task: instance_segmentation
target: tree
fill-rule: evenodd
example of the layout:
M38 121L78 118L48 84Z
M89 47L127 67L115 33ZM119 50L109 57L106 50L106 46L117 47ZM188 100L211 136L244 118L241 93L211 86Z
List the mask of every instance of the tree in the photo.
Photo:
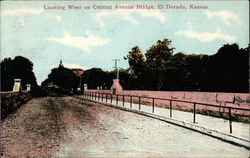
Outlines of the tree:
M187 68L186 70L187 64L186 59L188 55L187 55L183 53L179 52L180 53L173 54L170 59L170 67L168 71L168 75L166 80L167 84L167 85L165 88L165 89L170 90L183 90L186 88L186 84L188 81L188 75Z
M60 88L68 91L73 89L75 92L78 85L79 81L75 73L70 69L66 68L62 66L60 66L57 68L52 69L50 74L49 74L47 79L43 82L42 81L42 86L45 86L52 82L54 86L55 85L60 87Z
M211 58L209 68L209 72L211 76L212 76L211 81L213 85L212 91L216 91L237 92L248 92L248 72L249 66L248 59L249 53L249 47L245 49L240 49L237 43L233 43L235 44L226 44L221 47L216 54L212 55Z
M166 85L167 71L169 70L170 64L170 59L173 53L173 49L175 49L171 47L171 40L165 39L161 41L159 39L156 44L151 46L147 51L146 56L146 61L148 68L149 72L147 77L149 77L151 82L151 89L162 90Z
M143 54L141 50L138 46L134 46L136 47L132 47L131 50L130 52L129 50L127 57L124 58L127 59L130 67L132 70L138 72L136 73L140 73L140 71L142 68L143 64L145 61L144 55Z
M130 67L128 68L132 71L127 71L127 73L130 73L130 77L133 77L134 82L138 83L134 85L136 87L134 87L135 89L139 88L143 89L145 88L144 85L145 85L144 82L145 78L144 77L146 64L145 66L145 58L141 50L138 46L136 46L131 48L131 51L129 51L127 56L124 58L129 61L128 62Z
M17 78L21 79L21 81L22 89L26 89L26 84L31 84L32 87L37 86L36 78L33 72L33 63L28 59L24 57L20 56L16 56L13 60L10 58L6 58L2 61L1 62L1 90L4 91L11 91L13 87L14 83L14 79L18 79Z
M192 91L199 91L204 90L203 87L206 83L204 83L207 77L210 77L206 75L207 67L208 57L207 55L199 54L191 54L186 57L186 65L185 69L187 72L185 88L185 90Z
M83 73L81 79L82 77L82 82L83 84L87 84L89 89L96 89L98 87L103 87L101 88L105 89L111 86L110 84L112 84L112 80L110 81L108 81L108 72L104 71L100 68L93 68L88 70L87 70Z

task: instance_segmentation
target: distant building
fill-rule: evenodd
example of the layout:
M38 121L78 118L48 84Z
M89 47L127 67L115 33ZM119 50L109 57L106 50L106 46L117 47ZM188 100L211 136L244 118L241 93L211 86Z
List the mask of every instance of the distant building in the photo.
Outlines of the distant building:
M84 71L83 69L75 67L74 68L70 67L66 67L68 66L66 65L67 66L65 67L70 69L78 76L82 75ZM62 60L61 59L58 67L64 67Z

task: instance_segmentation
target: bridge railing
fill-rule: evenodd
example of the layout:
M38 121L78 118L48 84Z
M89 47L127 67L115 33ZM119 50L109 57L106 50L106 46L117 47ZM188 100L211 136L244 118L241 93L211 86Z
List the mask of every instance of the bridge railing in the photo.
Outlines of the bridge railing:
M13 92L15 91L10 91L0 92L1 104L1 120L4 119L11 113L18 109L22 104L26 102L32 98L31 94L29 90L25 90L23 91L19 91Z
M196 117L197 111L196 113L197 105L198 105L210 107L221 108L227 109L228 111L229 117L228 115L229 127L229 132L232 133L232 110L244 111L245 112L250 112L250 109L225 106L222 106L213 104L198 102L193 101L181 100L170 98L159 98L155 97L139 96L132 95L114 94L97 92L84 92L84 96L89 99L97 100L103 102L108 102L108 99L110 99L110 101L111 105L113 101L116 101L116 105L118 105L118 100L122 101L122 105L124 106L125 102L129 102L130 106L131 109L133 105L134 102L135 104L134 98L138 98L137 103L139 106L139 110L141 110L141 105L145 105L141 103L143 98L151 101L150 103L152 107L152 113L155 113L155 101L158 100L162 100L169 101L169 106L170 114L169 112L170 117L172 117L173 109L173 102L188 103L192 104L193 119L193 123L197 122L196 121ZM120 96L120 100L119 98Z

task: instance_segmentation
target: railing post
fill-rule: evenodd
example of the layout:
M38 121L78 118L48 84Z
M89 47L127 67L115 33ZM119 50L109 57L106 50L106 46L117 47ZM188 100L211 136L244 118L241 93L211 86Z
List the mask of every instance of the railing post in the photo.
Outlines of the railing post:
M196 107L196 103L194 103L193 118L193 123L195 123L195 119Z
M124 105L125 96L123 94L123 107Z
M154 98L152 98L152 113L154 113Z
M141 97L139 95L139 110L141 110Z
M103 92L101 96L102 96L102 103L103 101Z
M105 97L106 97L106 103L107 101L107 93Z
M100 99L100 93L98 93L98 102Z
M110 103L112 104L112 97L113 95L111 93L111 99Z
M172 100L170 100L170 117L172 117Z
M116 105L118 105L118 95L116 95Z
M130 108L132 108L132 96L130 96Z
M232 133L232 121L231 112L231 108L229 106L229 123L230 129L230 133Z
M96 95L96 91L95 93L95 101L97 97Z

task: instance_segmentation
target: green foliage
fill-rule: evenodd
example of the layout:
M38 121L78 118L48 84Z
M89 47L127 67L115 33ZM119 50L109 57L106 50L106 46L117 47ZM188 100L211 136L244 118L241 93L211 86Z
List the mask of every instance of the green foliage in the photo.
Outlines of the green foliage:
M65 68L62 66L60 66L57 68L52 69L50 74L49 74L47 79L46 80L42 82L42 86L47 86L50 84L48 83L53 83L53 85L55 85L62 89L67 90L72 90L72 88L75 92L78 84L79 84L79 80L76 75L71 69Z
M172 55L174 47L173 49L171 46L171 41L167 39L161 40L163 41L158 40L156 44L151 46L147 51L145 55L146 57L146 62L148 70L151 75L146 77L150 79L151 83L150 85L151 85L150 89L163 90L165 86L167 75L167 73L170 67L170 59Z
M217 53L212 56L211 55L210 64L208 68L209 74L213 75L211 78L212 82L214 82L213 91L224 91L233 92L231 91L240 92L248 92L248 73L249 65L248 61L249 57L249 47L245 49L240 49L237 43L231 45L227 44L223 45L218 51Z
M120 83L124 89L131 90L160 90L183 91L201 91L234 92L248 92L248 65L249 47L241 50L237 44L226 44L221 47L216 54L212 55L196 54L186 54L181 52L173 53L174 48L172 48L170 40L165 39L161 41L158 41L148 49L144 56L143 52L138 46L132 47L125 59L127 59L129 64L129 69L120 69L119 74ZM116 78L116 71L104 71L99 68L92 68L84 72L82 76L82 84L88 84L88 89L95 89L98 87L102 87L102 89L110 89L114 79ZM55 74L56 70L52 70ZM53 75L49 75L51 78Z
M166 65L169 64L170 58L173 52L174 47L173 49L171 46L171 41L167 39L161 40L163 41L158 40L156 44L151 46L147 51L146 56L146 60L149 66L155 68L159 68L160 65L160 68L165 68Z
M239 48L238 44L226 44L221 47L216 54L212 55L196 54L192 54L188 55L180 52L173 54L173 48L171 46L171 40L165 39L151 46L147 51L145 55L146 59L144 57L142 52L138 46L133 47L126 58L129 62L130 68L132 71L130 83L134 89L159 90L196 91L210 91L233 92L248 92L248 71L249 47L244 49Z
M100 68L93 68L88 70L87 70L83 73L81 79L82 77L82 82L80 83L85 84L89 85L88 86L88 89L96 89L98 87L102 87L104 89L108 87L109 88L110 88L110 84L112 84L112 78L110 82L108 79L108 72L104 71Z
M88 85L88 89L95 89L98 87L102 87L102 89L110 89L113 83L113 79L117 78L116 77L116 73L115 69L114 71L107 72L109 71L104 71L100 68L91 68L93 69L86 70L82 75L82 84L86 84ZM119 78L121 86L125 89L132 89L134 88L134 84L133 75L129 69L120 69L119 72Z
M136 47L133 47L125 59L128 59L129 64L130 68L136 72L136 73L140 73L140 71L142 68L145 61L145 58L141 50L138 46L134 46Z
M21 79L21 81L22 89L26 90L26 84L31 84L32 87L37 86L37 84L35 76L33 72L33 64L31 61L24 57L20 56L16 56L13 60L10 58L6 58L2 61L1 62L1 91L12 91L14 83L14 79L18 79L17 78Z
M125 70L127 75L125 76L130 79L131 86L128 85L124 82L127 86L126 87L130 88L133 84L134 86L134 88L137 89L137 87L144 87L145 83L144 76L146 68L145 58L143 54L141 49L137 46L136 46L134 47L133 47L125 59L128 60L129 64L129 70ZM135 82L136 83L135 85L131 82ZM131 79L132 79L134 80L131 81Z
M189 74L190 74L187 69L187 65L186 58L189 56L183 53L179 52L180 53L173 54L170 59L170 64L169 68L167 72L168 72L166 79L166 84L164 87L164 89L173 90L181 90L185 87L182 87L185 85L185 81L189 80L188 79Z

